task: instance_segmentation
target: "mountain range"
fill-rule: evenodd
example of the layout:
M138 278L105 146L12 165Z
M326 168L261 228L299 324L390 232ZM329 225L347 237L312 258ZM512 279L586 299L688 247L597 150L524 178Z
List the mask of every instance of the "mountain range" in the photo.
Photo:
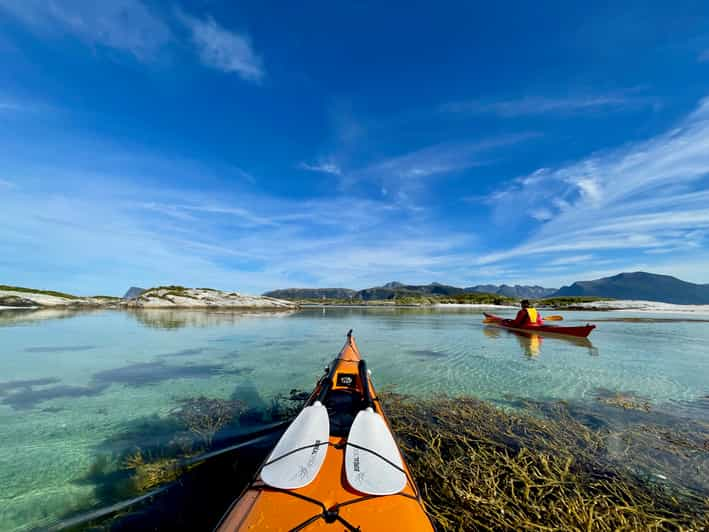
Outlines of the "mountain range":
M553 296L594 296L609 297L615 299L624 299L656 301L677 304L709 304L709 284L696 284L684 281L668 275L662 275L644 272L631 272L594 280L576 282L569 286L565 286L556 292Z
M393 299L401 297L421 295L433 295L448 296L466 293L482 293L495 294L520 299L537 299L551 297L578 296L588 296L664 302L678 304L709 304L709 285L689 283L671 276L644 272L631 272L589 281L579 281L560 289L546 288L539 286L513 285L479 285L463 288L437 283L432 283L425 285L409 285L398 282L390 282L381 286L357 290L342 288L293 288L269 291L263 295L288 300L317 299L344 299L368 301Z
M535 286L483 285L464 288L433 282L427 285L409 285L394 281L381 286L357 290L342 288L324 288L320 289L304 288L290 288L270 291L262 294L269 297L291 300L314 299L345 299L366 301L395 299L401 297L427 295L450 296L468 293L481 293L494 294L517 298L536 298L547 297L557 290Z

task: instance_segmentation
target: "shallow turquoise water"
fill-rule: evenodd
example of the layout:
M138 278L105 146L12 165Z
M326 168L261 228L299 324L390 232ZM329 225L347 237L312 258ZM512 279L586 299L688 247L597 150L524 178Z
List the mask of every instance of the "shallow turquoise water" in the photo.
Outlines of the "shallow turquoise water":
M500 403L519 398L542 400L594 400L600 388L614 392L632 392L651 401L653 405L696 414L709 390L709 323L682 321L674 323L631 323L612 320L630 313L565 313L567 325L601 319L590 344L555 338L532 339L482 325L480 312L471 310L313 309L295 313L248 315L227 312L167 311L71 313L60 311L0 311L0 530L23 530L46 526L63 515L102 503L91 482L83 480L98 454L123 452L111 437L143 419L164 419L182 399L201 395L246 400L252 407L267 406L274 395L294 389L311 390L316 378L342 346L346 331L352 327L379 389L391 384L400 392L424 395L440 392L469 393ZM698 413L707 416L705 406Z

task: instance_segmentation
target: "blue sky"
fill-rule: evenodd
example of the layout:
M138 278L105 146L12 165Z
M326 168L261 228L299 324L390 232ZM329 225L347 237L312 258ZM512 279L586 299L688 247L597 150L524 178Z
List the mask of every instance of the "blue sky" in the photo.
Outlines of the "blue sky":
M551 287L622 271L648 270L709 284L709 6L704 2L615 2L591 4L578 2L436 3L412 2L300 3L196 0L191 2L0 0L0 283L87 293L121 294L129 285L185 284L257 292L287 286L362 288L394 280L412 283L442 282L465 286L486 282L535 283Z

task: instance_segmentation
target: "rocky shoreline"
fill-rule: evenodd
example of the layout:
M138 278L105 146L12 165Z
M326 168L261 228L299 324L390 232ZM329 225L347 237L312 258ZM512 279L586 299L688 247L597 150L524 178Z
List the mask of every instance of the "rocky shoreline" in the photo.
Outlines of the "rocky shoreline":
M187 288L179 286L166 286L148 289L137 297L128 299L104 296L86 297L75 296L68 294L11 287L0 289L0 308L30 309L45 308L93 309L98 308L128 309L151 308L213 308L261 310L282 310L295 309L299 307L296 303L264 296L256 296L205 288Z
M84 297L52 291L5 286L0 286L0 309L57 309L78 310L101 309L222 309L267 311L272 310L288 311L303 308L339 307L348 308L426 307L442 309L447 308L517 308L506 301L492 302L456 302L437 299L364 301L359 303L351 301L292 301L266 296L257 296L206 288L193 288L171 285L142 290L134 297L118 297L102 296ZM541 304L540 308L570 311L626 311L668 313L694 313L709 314L709 305L679 305L649 301L619 300L596 300L592 301L571 301L563 305L551 300L550 305Z

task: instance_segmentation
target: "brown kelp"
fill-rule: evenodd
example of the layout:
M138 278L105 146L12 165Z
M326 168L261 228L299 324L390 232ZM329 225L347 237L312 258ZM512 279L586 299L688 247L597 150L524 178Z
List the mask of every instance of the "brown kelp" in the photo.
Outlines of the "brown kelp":
M548 406L545 416L505 410L470 397L415 399L389 393L384 398L386 410L432 517L441 530L617 530L658 529L694 530L709 526L709 499L700 493L684 491L681 495L609 460L606 451L608 431L592 430L570 415L563 402Z
M180 400L180 406L176 411L176 415L189 430L201 439L206 449L211 448L215 434L232 420L244 411L245 405L239 401L230 401L201 396L199 397Z

